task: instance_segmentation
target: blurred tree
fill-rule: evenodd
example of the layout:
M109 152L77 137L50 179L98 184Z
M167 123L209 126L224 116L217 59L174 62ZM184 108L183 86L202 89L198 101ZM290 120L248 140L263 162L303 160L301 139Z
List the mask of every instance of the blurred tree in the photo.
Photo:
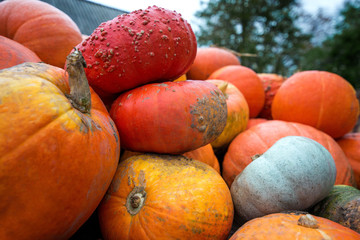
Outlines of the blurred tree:
M288 76L298 69L302 55L301 53L311 45L310 40L311 36L303 33L297 24L297 20L301 17L302 11L300 6L297 0L210 0L201 4L206 6L203 10L197 12L196 15L203 23L199 25L199 29L196 33L199 45L204 46L215 45L228 48L241 53L247 53L256 54L257 57L241 57L242 65L249 67L258 73L263 72L271 72L283 75Z
M329 71L338 74L343 77L352 84L355 88L360 89L360 12L360 0L347 0L344 5L337 20L336 28L336 32L330 36L320 45L313 48L306 52L302 61L302 70L310 70L312 69Z

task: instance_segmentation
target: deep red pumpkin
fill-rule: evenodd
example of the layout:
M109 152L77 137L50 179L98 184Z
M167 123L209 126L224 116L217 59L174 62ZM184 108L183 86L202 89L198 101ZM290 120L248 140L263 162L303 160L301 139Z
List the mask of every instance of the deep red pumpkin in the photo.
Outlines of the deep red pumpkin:
M252 156L263 153L273 145L279 139L286 136L302 136L307 137L316 141L325 147L331 154L334 159L337 170L337 175L335 184L342 184L356 186L356 185L352 169L348 159L340 147L333 138L323 132L304 124L275 120L269 120L257 125L256 125L241 133L232 141L224 158L222 174L229 187L235 178L252 160Z
M78 45L88 65L86 73L90 85L101 95L116 94L147 83L173 80L186 73L195 58L197 48L197 44L195 36L189 23L181 17L179 13L155 6L151 6L144 10L137 10L127 14L120 15L111 20L100 24L88 38Z
M227 115L227 109L225 96L214 84L204 81L192 81L188 80L177 82L151 83L123 93L115 100L111 107L110 114L116 125L121 139L121 145L124 149L137 152L180 153L191 151L207 144L216 139L221 133L226 125Z

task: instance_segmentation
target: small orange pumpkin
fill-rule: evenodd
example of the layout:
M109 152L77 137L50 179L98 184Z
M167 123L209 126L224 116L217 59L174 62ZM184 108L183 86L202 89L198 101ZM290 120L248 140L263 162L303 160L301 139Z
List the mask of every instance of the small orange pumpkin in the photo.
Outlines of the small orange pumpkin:
M208 79L211 74L215 71L222 67L229 65L240 65L240 61L235 54L228 50L222 48L214 47L203 47L197 49L197 53L194 61L189 70L186 74L188 79L197 80L203 80Z
M249 108L249 117L252 118L257 117L264 105L265 101L265 92L263 86L259 77L253 70L247 67L238 65L240 66L232 65L234 66L226 66L219 69L214 72L210 75L208 79L218 79L223 80L229 82L237 87L244 96L248 104Z
M315 216L305 213L276 213L267 215L263 217L256 218L247 222L234 233L229 240L255 240L265 239L269 240L282 239L301 239L322 240L326 239L339 240L356 240L360 239L360 235L357 232L325 218Z
M131 157L120 163L112 183L98 209L100 227L103 237L108 240L117 239L155 240L160 239L192 239L203 240L212 239L225 240L229 234L233 220L234 209L229 189L220 175L207 164L178 155L143 154Z

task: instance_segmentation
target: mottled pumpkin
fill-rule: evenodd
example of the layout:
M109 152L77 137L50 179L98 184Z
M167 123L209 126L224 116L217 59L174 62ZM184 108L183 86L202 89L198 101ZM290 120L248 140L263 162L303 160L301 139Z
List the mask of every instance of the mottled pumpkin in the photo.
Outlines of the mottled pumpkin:
M116 239L135 239L140 240L145 239L149 240L166 239L213 239L226 240L230 231L233 219L233 205L229 189L219 174L211 167L201 162L178 155L143 154L131 157L120 163L109 190L98 208L99 221L103 237L107 240Z
M39 239L67 239L76 232L95 210L103 197L115 173L120 151L120 144L118 134L114 124L99 97L88 87L84 71L78 73L83 67L82 62L74 64L72 57L67 67L67 74L63 69L43 63L25 63L0 71L0 199L0 239L4 240ZM81 99L85 99L85 109L76 105L83 101L78 101L77 93Z
M205 145L216 139L221 133L226 125L227 113L226 99L222 92L213 84L205 81L188 81L155 83L147 84L123 93L115 100L111 107L110 114L116 125L120 135L122 148L132 151L150 153L148 152L179 154L193 150Z
M350 186L344 185L335 185L327 196L323 200L319 202L309 210L312 214L329 219L353 230L360 233L360 190L356 188Z
M229 240L261 240L265 239L270 240L290 239L307 240L309 239L314 240L322 240L326 239L337 240L356 240L360 239L360 235L354 231L337 223L330 220L305 213L274 213L258 218L256 218L246 223L242 226L233 234Z
M339 138L352 130L357 122L359 114L359 103L357 99L355 90L350 83L340 76L331 72L321 71L303 71L290 76L281 86L274 97L271 110L273 119L277 120L281 120L306 124L316 128L326 133L334 138Z
M348 159L335 140L325 133L305 124L296 123L277 120L270 120L254 126L238 135L231 143L225 156L222 165L222 175L228 184L230 186L236 176L252 161L251 157L257 154L262 154L274 144L278 140L286 136L302 136L307 137L316 141L325 147L331 154L335 162L337 170L337 175L335 184L343 184L352 186L356 185L351 166Z

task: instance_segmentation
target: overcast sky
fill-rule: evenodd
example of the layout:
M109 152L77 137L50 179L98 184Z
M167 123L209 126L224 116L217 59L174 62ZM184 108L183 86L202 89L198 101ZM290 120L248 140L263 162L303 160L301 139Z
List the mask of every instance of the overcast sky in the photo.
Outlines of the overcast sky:
M174 10L179 13L191 24L195 24L195 19L194 13L199 10L201 10L200 0L182 0L178 1L170 0L128 0L124 1L110 0L89 0L95 2L130 12L139 9L144 9L149 6L156 5L160 7L166 8L170 10ZM319 8L323 8L327 13L332 14L341 7L344 0L301 0L304 9L309 12L316 13ZM206 2L208 0L202 0Z

